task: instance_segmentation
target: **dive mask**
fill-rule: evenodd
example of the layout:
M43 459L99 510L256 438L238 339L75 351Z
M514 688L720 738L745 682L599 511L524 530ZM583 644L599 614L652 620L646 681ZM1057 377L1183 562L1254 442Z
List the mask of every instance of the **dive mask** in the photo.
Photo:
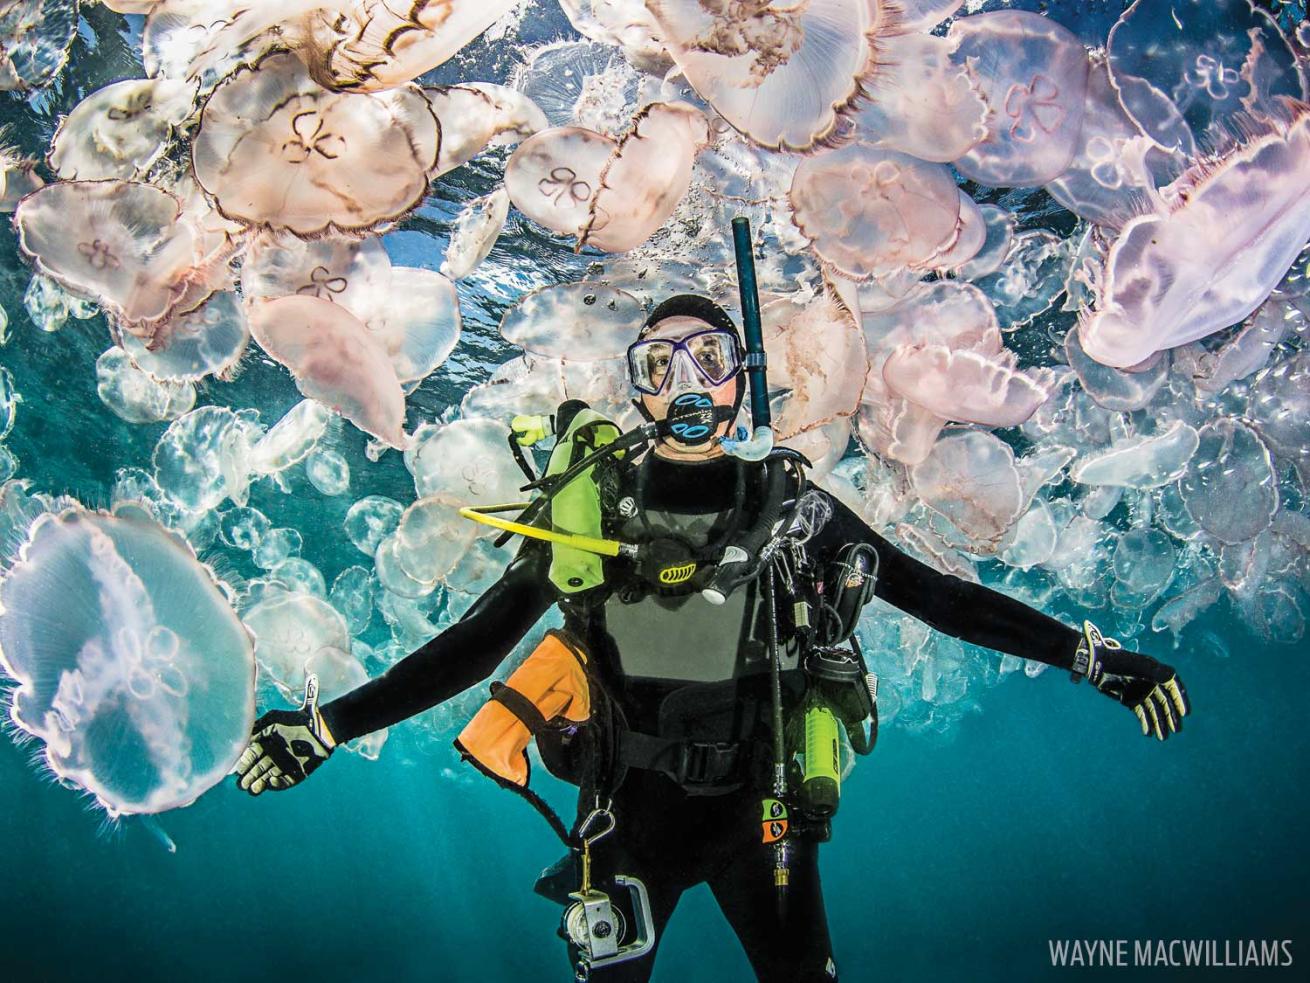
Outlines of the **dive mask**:
M741 371L742 363L738 340L735 333L721 328L711 328L678 340L655 338L636 341L627 350L629 376L634 387L641 393L653 396L722 385Z

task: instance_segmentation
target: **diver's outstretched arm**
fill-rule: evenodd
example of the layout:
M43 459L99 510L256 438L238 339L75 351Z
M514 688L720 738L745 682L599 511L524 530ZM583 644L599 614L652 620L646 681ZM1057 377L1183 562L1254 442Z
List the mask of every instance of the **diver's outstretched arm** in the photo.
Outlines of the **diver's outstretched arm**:
M239 787L256 795L267 789L280 790L296 785L323 762L338 744L392 725L439 704L489 676L555 601L545 570L550 554L531 543L522 549L503 574L457 622L381 675L320 708L309 697L299 710L272 710L256 721L250 747L237 764Z
M1001 592L938 571L902 552L875 532L852 511L833 497L834 516L816 535L816 546L822 555L832 555L846 543L865 542L878 552L879 570L874 595L936 629L970 643L1070 671L1075 679L1088 678L1097 690L1135 711L1144 733L1163 739L1181 728L1181 718L1191 710L1184 688L1174 669L1149 657L1123 649L1115 640L1103 638L1088 621L1081 632Z

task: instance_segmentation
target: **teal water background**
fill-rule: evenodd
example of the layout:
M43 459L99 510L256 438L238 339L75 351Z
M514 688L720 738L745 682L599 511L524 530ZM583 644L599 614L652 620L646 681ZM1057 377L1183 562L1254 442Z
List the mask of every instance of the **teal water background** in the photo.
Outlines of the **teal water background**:
M1179 667L1195 705L1183 735L1163 746L1140 737L1131 714L1055 673L1007 676L943 742L888 727L875 754L851 778L822 868L836 955L844 979L889 981L1170 978L1169 972L1051 970L1048 938L1291 939L1296 966L1283 971L1219 970L1215 977L1305 979L1310 959L1310 861L1307 857L1309 668L1304 646L1270 646L1248 635L1220 606L1189 627L1177 653L1158 635L1142 646ZM560 852L549 831L527 806L476 776L411 723L397 728L378 763L340 753L302 789L253 801L228 783L159 822L178 847L172 854L140 819L108 828L78 795L43 780L28 759L34 749L0 741L0 980L567 980L556 907L530 893L532 881ZM72 494L91 505L106 505L115 468L145 467L163 426L124 426L96 398L93 362L109 341L102 320L72 321L58 334L39 333L26 319L21 300L29 274L7 231L0 235L0 298L11 319L11 339L0 355L24 396L8 445L37 491ZM506 302L536 284L578 275L584 265L515 216L486 273L460 285L466 331L457 355L409 400L409 424L436 416L510 354L494 330ZM324 499L296 476L290 496L263 486L251 499L280 525L325 530L304 552L329 578L360 558L338 532L350 500L370 493L412 498L412 484L394 454L364 471L361 438L347 427L337 438L356 475L349 498ZM69 72L51 92L25 105L1 96L0 113L23 150L39 152L56 118L93 87L134 74L132 28L101 7L90 8ZM666 935L654 979L686 983L750 978L746 960L704 888L687 894ZM495 170L474 164L443 185L406 230L386 239L396 262L437 267L444 247L444 226L463 202L492 188ZM208 383L197 402L259 407L268 426L299 399L285 372L255 358L234 383ZM483 45L434 81L501 77L511 56ZM1086 23L1062 22L1103 38L1109 4L1088 3ZM526 25L528 39L549 38L560 30L558 11ZM1218 659L1211 638L1221 638L1231 656ZM675 813L648 821L678 823Z

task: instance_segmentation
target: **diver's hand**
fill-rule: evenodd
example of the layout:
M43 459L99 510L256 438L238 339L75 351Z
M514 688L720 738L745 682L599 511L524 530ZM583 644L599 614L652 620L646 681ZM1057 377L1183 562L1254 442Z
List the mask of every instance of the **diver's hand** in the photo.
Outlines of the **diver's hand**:
M312 673L307 679L303 706L297 710L276 710L266 713L255 722L250 745L238 761L236 767L239 787L257 796L266 789L279 790L287 789L299 783L327 759L336 745L318 707L318 679Z
M1125 650L1117 640L1104 637L1090 621L1085 622L1073 669L1075 682L1087 677L1099 691L1134 711L1145 735L1153 735L1161 741L1182 729L1182 718L1191 711L1185 687L1173 668L1147 656Z

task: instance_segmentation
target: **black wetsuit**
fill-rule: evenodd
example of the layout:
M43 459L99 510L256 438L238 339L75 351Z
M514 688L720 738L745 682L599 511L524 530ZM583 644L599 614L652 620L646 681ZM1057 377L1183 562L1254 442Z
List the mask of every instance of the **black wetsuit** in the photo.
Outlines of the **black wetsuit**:
M760 842L761 796L767 789L768 742L767 655L761 640L758 591L753 585L718 610L694 593L668 599L646 589L606 587L564 600L548 580L549 551L536 542L523 547L502 576L456 624L380 676L323 708L336 739L344 742L419 713L488 678L552 604L560 603L567 628L585 643L625 719L625 727L649 747L673 742L672 751L631 769L613 795L617 829L595 848L598 882L617 872L640 877L648 887L657 929L662 929L684 889L707 882L761 979L794 980L834 978L817 865L818 842L801 837L792 842L786 924L780 925L772 878L774 851ZM1000 593L937 571L897 550L833 497L825 494L832 514L805 546L820 565L854 541L872 544L880 559L874 595L949 635L1005 653L1069 668L1080 636L1075 630ZM711 542L731 523L739 482L758 474L731 458L697 464L677 464L648 455L641 465L625 468L617 496L636 499L646 533L661 534L666 522ZM654 954L594 974L603 979L646 980L654 962ZM609 532L630 540L635 531L631 508L619 509ZM617 560L607 563L607 583L633 584L631 573ZM740 751L725 759L714 757L724 747ZM758 489L750 485L745 500L757 500ZM800 676L793 659L787 675Z

